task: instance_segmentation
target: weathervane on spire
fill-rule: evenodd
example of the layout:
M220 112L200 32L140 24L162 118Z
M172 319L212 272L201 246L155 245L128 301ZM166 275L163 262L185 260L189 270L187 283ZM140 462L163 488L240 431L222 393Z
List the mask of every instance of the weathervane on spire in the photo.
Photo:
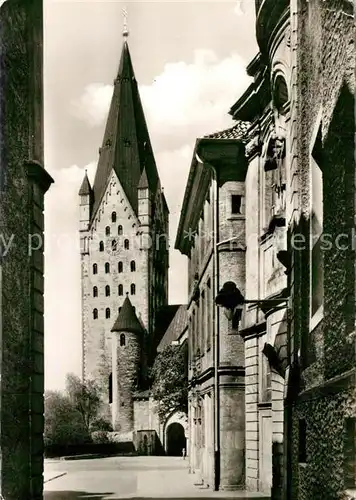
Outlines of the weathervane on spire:
M126 38L128 37L129 33L127 26L127 18L128 16L127 11L126 9L122 9L123 19L123 37Z

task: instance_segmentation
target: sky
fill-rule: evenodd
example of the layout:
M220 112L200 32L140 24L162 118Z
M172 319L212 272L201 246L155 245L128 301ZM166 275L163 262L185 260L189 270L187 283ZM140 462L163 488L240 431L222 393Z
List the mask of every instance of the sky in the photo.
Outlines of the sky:
M79 189L86 168L92 183L94 177L105 124L122 47L123 9L127 10L128 42L158 169L170 211L170 242L169 303L174 304L185 303L187 299L187 260L173 249L184 191L196 138L232 126L233 122L228 112L250 83L245 67L256 54L254 0L208 1L204 0L175 2L168 0L146 1L44 0L44 99L45 167L55 181L47 193L45 203L45 389L63 389L67 372L81 374L81 299L79 233Z

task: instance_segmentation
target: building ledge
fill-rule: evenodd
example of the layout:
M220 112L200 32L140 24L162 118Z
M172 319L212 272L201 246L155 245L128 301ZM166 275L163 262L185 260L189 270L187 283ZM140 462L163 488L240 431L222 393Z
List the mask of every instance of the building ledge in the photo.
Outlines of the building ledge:
M297 399L298 402L307 401L313 399L322 398L328 396L334 395L352 389L354 390L356 383L356 368L355 368L343 374L326 381L322 384L306 390L298 394Z
M345 490L343 498L345 500L356 500L356 488L351 488L353 489L349 489Z
M259 47L262 54L267 54L272 36L279 24L286 16L289 10L289 0L262 0L259 7L256 17L256 36Z
M53 179L43 167L41 163L35 160L29 160L25 161L25 166L26 172L29 178L34 180L44 193L46 193L50 186L54 181Z

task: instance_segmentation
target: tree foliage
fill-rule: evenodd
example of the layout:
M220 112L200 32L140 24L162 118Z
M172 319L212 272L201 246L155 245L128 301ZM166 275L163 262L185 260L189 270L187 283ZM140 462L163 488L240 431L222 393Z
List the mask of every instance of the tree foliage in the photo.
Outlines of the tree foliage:
M151 371L152 385L152 396L154 400L158 402L158 411L161 421L170 413L174 411L180 411L187 412L188 396L187 356L187 352L184 347L173 345L169 345L162 351L158 353Z
M77 375L68 374L66 380L66 391L68 396L76 411L81 415L82 421L88 433L89 433L91 425L97 418L101 403L100 390L95 381L87 380L84 384Z
M110 430L110 423L99 417L99 411L102 403L99 389L96 383L92 381L87 381L83 383L80 378L72 374L68 374L66 380L66 389L64 392L56 391L47 391L45 394L45 426L44 437L46 446L57 445L62 446L83 444L91 441L91 432L94 430L99 431L106 430Z
M89 435L83 423L81 416L74 407L68 396L58 391L47 391L45 394L45 413L44 411L45 423L44 434L45 446L50 446L54 445L65 446L69 444L82 444L90 441Z

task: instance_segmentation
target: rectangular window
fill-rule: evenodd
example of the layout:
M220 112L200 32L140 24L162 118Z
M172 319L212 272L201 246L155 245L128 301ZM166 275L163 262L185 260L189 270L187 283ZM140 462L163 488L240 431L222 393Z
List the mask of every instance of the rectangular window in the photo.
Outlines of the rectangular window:
M299 422L299 463L306 463L307 461L307 440L306 442L307 429L306 420L304 419L300 419Z
M207 249L209 245L211 240L213 228L212 225L212 218L210 201L208 200L207 199L206 206L206 216L205 229L206 245Z
M311 270L311 316L313 317L318 311L322 309L323 301L323 293L324 283L322 242L323 222L323 182L322 171L312 156L311 161L311 191L312 195L311 212L311 254L310 258Z
M206 346L206 315L205 311L206 307L205 300L205 293L206 292L202 291L201 296L201 313L200 317L201 325L200 329L201 337L201 343L200 341L201 349L201 355L204 355L205 350Z
M356 488L356 418L349 418L345 420L344 449L344 476L345 488L349 488L352 489Z
M274 208L274 198L273 191L274 175L274 171L268 171L264 173L262 184L263 194L263 229L266 230L271 220Z
M200 253L200 265L202 265L204 259L205 253L205 238L204 223L204 219L203 214L199 222L199 231L200 239L199 237Z
M232 196L231 194L231 213L232 215L241 214L241 204L242 200L241 199L241 195L237 195L233 194Z
M210 278L207 282L206 295L206 313L207 317L206 326L206 347L208 351L211 347L211 339L213 328L213 313L212 315L213 307L212 298L211 287L211 283Z
M262 355L261 366L262 370L261 379L261 402L270 402L271 400L271 371L269 362L267 358L263 353Z
M193 315L193 347L193 362L195 365L197 350L197 339L196 316L196 312L194 308Z

